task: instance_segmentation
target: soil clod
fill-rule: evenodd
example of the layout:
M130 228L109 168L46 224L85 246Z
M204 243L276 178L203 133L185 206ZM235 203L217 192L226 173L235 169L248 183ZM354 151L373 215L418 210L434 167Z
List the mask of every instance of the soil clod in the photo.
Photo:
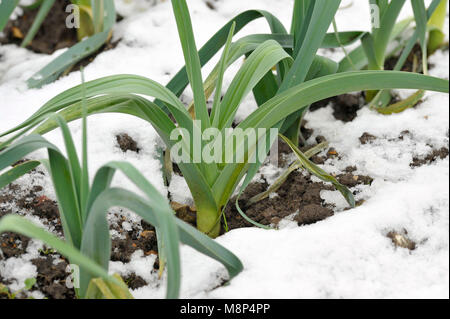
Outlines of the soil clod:
M140 232L134 228L130 231L124 231L120 229L116 225L116 230L121 233L123 238L118 237L112 239L112 244L111 261L119 261L125 263L129 263L134 252L138 250L142 250L146 256L147 255L153 254L158 251L157 241L156 234L153 227L149 227Z
M346 174L341 174L337 176L338 181L342 184L350 188L359 185L371 185L374 179L369 176L359 175L354 175L351 173L344 173Z
M323 220L334 215L334 213L332 209L316 204L311 204L302 208L299 212L295 219L297 221L299 226L312 224Z
M310 111L315 111L319 109L327 106L331 103L333 110L333 115L337 120L341 120L343 122L350 122L354 120L357 115L357 111L362 108L363 103L360 102L362 98L361 93L355 94L344 94L336 97L332 97L315 103L310 106Z
M436 160L441 159L441 160L447 158L449 155L449 149L446 147L441 147L443 148L433 150L429 153L423 158L415 157L410 165L410 166L414 168L419 167L426 165L429 165L435 162Z
M54 256L48 255L45 257L31 260L32 264L36 266L38 274L37 278L37 284L39 289L50 298L55 299L75 299L75 293L73 289L67 287L66 280L70 273L68 270L68 263L63 259L55 260Z
M405 248L411 250L411 251L416 249L416 243L407 237L408 232L405 229L403 232L399 232L393 231L389 232L386 236L391 239L393 244L397 247Z
M123 134L118 134L116 137L117 142L120 148L123 152L131 151L134 152L139 153L140 149L137 144L137 142L126 133L121 133Z
M377 139L377 137L373 135L366 132L359 138L361 144L364 145L369 144L375 140Z
M171 206L174 211L176 212L176 216L180 219L192 225L192 226L196 227L196 210L195 208L188 205L184 205L176 202L171 202Z
M139 276L134 273L131 274L123 279L124 281L130 289L134 290L145 286L147 285L147 283L143 278Z
M216 7L212 1L207 0L205 3L209 9L213 10L217 10Z
M2 256L7 259L11 257L18 257L26 252L27 246L28 248L29 238L13 233L7 232L0 235L0 261L2 258Z

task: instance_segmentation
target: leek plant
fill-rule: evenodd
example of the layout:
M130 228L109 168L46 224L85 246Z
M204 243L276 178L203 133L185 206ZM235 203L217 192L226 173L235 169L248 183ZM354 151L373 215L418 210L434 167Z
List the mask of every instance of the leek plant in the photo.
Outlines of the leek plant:
M271 73L274 66L286 74L283 81L285 90L273 96L269 95L267 101L261 100L261 106L236 127L244 132L248 129L261 129L282 128L290 116L295 114L294 120L311 104L329 97L355 91L374 89L378 90L395 88L431 90L448 93L448 80L418 74L390 71L357 71L337 73L312 78L308 81L296 76L298 70L307 79L311 63L324 61L313 54L303 55L303 51L314 50L326 41L325 26L307 33L297 56L309 56L308 61L302 61L288 53L280 43L265 36L254 36L232 43L232 36L250 20L264 16L275 30L282 27L275 18L266 12L252 11L242 14L221 30L198 53L196 46L189 11L185 0L171 0L185 59L186 65L166 87L146 78L132 75L119 75L106 77L85 83L87 114L115 112L135 116L147 121L153 126L169 149L178 145L180 141L171 139L171 133L176 129L184 129L191 136L204 133L211 127L223 132L231 126L242 100L253 91L260 89L259 83L265 78L278 83L278 75ZM197 210L197 228L213 238L219 234L222 211L241 183L240 192L248 185L263 161L252 162L260 150L274 142L275 138L265 136L252 141L243 140L236 143L233 139L224 139L224 134L211 137L208 143L202 140L202 149L219 144L224 151L232 149L233 157L241 152L241 160L229 163L222 160L210 163L195 160L192 145L193 141L187 138L181 138L181 147L187 153L190 160L178 164L189 187ZM56 96L20 125L0 135L2 137L12 134L0 147L5 147L19 137L34 129L33 133L44 134L58 126L54 120L45 120L48 113L57 112L68 122L82 117L81 106L83 99L83 86L76 86ZM221 96L223 75L228 64L244 53L250 54L235 76L222 100ZM216 70L216 75L203 83L201 65L207 62L222 43L226 45ZM312 22L326 17L331 20L337 6L327 1L317 0L316 5L321 9L311 16ZM194 92L193 117L178 98L189 82ZM211 113L208 112L204 87L216 89ZM335 184L353 207L354 201L350 191L331 180L326 180ZM322 179L327 176L310 165L303 165ZM306 43L310 43L312 48L308 49ZM154 97L154 102L145 97Z
M68 258L71 264L77 265L80 270L79 284L75 290L78 298L131 298L129 291L118 275L110 276L108 272L111 250L111 242L107 217L107 210L118 206L128 209L139 215L147 222L155 226L158 239L161 268L167 263L168 277L167 298L178 298L181 278L179 244L183 243L220 262L228 269L230 280L244 268L238 258L226 249L191 226L176 218L168 202L137 169L127 162L111 162L103 166L97 171L92 184L89 183L86 123L87 108L83 104L82 109L83 121L82 154L80 163L69 128L61 115L50 115L52 119L61 129L68 158L55 146L39 135L33 134L27 136L0 152L0 172L27 155L39 149L47 149L48 159L28 161L18 165L0 175L0 188L2 188L42 163L50 174L58 201L61 221L64 230L65 242L24 218L16 215L8 215L0 219L0 233L10 231L40 240ZM138 187L146 196L141 196L124 189L110 187L115 171L120 171Z
M256 12L267 20L271 30L271 34L258 34L245 37L233 44L230 56L230 63L234 62L237 58L243 55L248 56L257 45L269 39L273 39L283 46L288 54L294 59L294 63L286 68L279 64L276 74L269 71L253 90L256 102L260 105L292 85L296 84L329 74L367 69L372 70L383 70L386 58L402 52L395 69L397 71L401 70L415 43L422 37L424 21L429 19L441 0L433 0L427 10L422 10L424 6L423 0L411 0L414 11L414 18L409 18L397 23L398 16L406 1L386 1L370 0L369 4L378 6L380 15L379 28L374 26L371 32L354 31L350 32L338 32L334 17L341 1L303 0L295 0L294 5L290 32L288 33L276 17L268 12L260 11L247 11L236 17L236 21L241 21L245 17L245 23L250 22ZM396 104L391 107L386 107L391 100L390 89L379 94L375 100L376 91L367 91L368 99L373 100L371 105L381 112L387 113L407 107L422 97L425 92L421 91L400 104ZM292 140L296 144L298 139L302 139L299 128L305 110L289 116L281 128L281 132ZM217 52L222 44L223 32L229 25L224 26L199 52L201 61L208 59L212 52ZM335 48L340 46L344 51L346 57L338 63L326 58L317 55L317 48ZM218 67L206 81L205 90L208 97L212 93L218 73ZM169 83L168 87L178 93L183 86L179 85L179 76ZM348 54L344 47L359 40L363 43ZM412 22L416 21L416 30L413 35L405 39L405 35L410 31ZM335 33L326 33L331 24L335 28ZM441 4L438 13L446 8Z
M350 70L366 68L369 70L383 70L385 64L386 58L392 56L396 53L401 52L401 53L394 67L395 72L401 70L416 43L420 44L422 51L422 64L421 68L423 73L427 74L428 70L427 63L428 58L427 49L427 23L435 13L441 13L445 8L440 0L433 0L427 9L424 0L411 0L411 4L414 12L414 17L397 22L398 17L406 2L405 0L394 0L388 1L370 0L370 3L378 7L380 15L380 21L379 28L374 26L371 32L364 35L361 40L362 45L351 52L341 62L338 71L343 72ZM389 105L392 99L392 95L389 89L379 92L370 90L366 92L366 101L370 102L370 106L381 113L386 114L398 113L416 104L424 95L424 91L420 90L405 100ZM415 21L415 30L409 27ZM409 32L413 34L408 37L403 36Z
M110 39L116 19L116 13L114 5L114 1L102 0L71 0L71 3L79 8L73 14L79 14L79 25L77 28L77 35L79 42L47 65L31 77L27 82L29 88L37 88L54 81L62 74L68 71L71 67L84 58L96 52L104 44ZM32 5L23 8L28 9L40 8L30 29L22 42L21 46L25 47L31 42L45 19L50 12L55 0L36 0ZM14 10L19 4L19 0L5 0L0 2L0 32L2 31Z
M398 17L406 1L387 1L369 0L370 5L378 5L380 16L379 27L374 25L372 32L353 31L349 32L338 32L334 17L341 1L323 1L295 0L294 5L290 33L286 31L277 18L268 12L258 11L268 22L271 29L271 34L259 34L245 37L232 45L229 63L233 62L242 55L248 56L256 45L271 39L277 41L293 59L294 63L286 68L279 64L276 73L270 72L260 81L253 91L256 101L259 106L272 97L293 85L329 74L367 69L372 70L384 70L385 59L393 56L402 51L394 70L400 71L413 47L418 41L424 49L423 41L425 33L424 25L434 12L441 12L446 10L442 0L434 0L426 10L423 0L411 0L414 11L414 17L397 22ZM387 107L393 97L388 89L380 93L376 91L367 91L366 95L372 106L382 113L388 114L400 111L415 104L423 97L424 91L420 90L409 98ZM287 118L280 130L285 135L295 144L302 138L299 128L306 109L294 114ZM221 44L222 33L229 25L225 25L199 52L201 59L218 50ZM344 51L345 57L338 63L324 57L317 55L317 48L334 48L341 47ZM217 67L204 84L207 97L212 94L218 73ZM344 47L359 40L363 43L348 54ZM416 29L412 36L405 37L411 30L411 24L416 21ZM236 20L249 16L254 12L249 11L237 16ZM174 89L179 79L176 77L167 87ZM325 33L331 24L335 28L335 33ZM442 24L442 12L435 20ZM424 69L426 70L426 56L424 51ZM218 44L213 45L213 40Z
M259 106L275 96L294 86L310 80L338 72L338 63L330 59L317 55L318 48L331 48L342 47L352 44L364 36L365 32L358 31L327 33L341 2L340 0L329 1L323 0L312 1L308 0L295 0L290 32L286 31L282 24L271 14L264 12L264 16L268 19L272 33L252 35L244 38L233 44L230 53L226 66L228 66L242 56L247 56L260 44L271 39L277 41L290 56L292 62L287 65L279 64L275 73L270 70L266 74L252 90L256 101ZM289 137L294 143L303 137L300 134L300 124L306 109L289 116L280 128L282 133ZM216 68L205 82L205 91L208 97L213 91L220 69Z

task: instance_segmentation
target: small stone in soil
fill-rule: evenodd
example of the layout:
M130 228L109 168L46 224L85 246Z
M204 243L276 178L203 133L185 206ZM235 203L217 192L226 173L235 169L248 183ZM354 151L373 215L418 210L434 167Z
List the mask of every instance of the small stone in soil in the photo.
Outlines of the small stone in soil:
M212 10L216 10L216 8L214 4L210 1L206 1L206 4L208 8Z
M137 145L137 142L133 139L127 134L125 133L121 133L123 134L118 134L116 137L117 142L120 148L123 152L131 151L134 152L139 153L140 149Z
M330 148L327 153L327 156L330 157L335 157L339 155L335 148Z
M377 137L366 132L359 138L361 144L364 145L369 144L375 140L377 139Z
M357 116L357 112L361 107L359 100L360 100L360 94L356 95L350 94L345 94L337 97L333 106L334 111L333 114L335 118L344 122L350 122L354 120Z
M393 244L397 247L405 248L411 250L411 251L416 249L416 243L408 238L407 236L407 232L403 230L403 234L395 231L390 231L386 236L391 239Z

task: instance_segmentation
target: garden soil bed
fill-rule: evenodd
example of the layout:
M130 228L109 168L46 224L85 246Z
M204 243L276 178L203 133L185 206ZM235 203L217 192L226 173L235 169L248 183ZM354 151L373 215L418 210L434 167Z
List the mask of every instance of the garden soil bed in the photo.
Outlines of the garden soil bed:
M256 183L250 184L239 200L240 207L246 207L245 211L247 216L260 224L277 226L282 219L294 214L293 218L297 222L299 226L312 224L323 220L334 215L334 206L326 203L320 196L321 191L335 191L334 187L329 184L312 181L310 176L299 171L296 171L291 174L283 185L277 191L275 195L247 207L247 201L252 197L266 191L269 186L267 183ZM248 227L252 227L252 224L245 220L238 212L234 204L235 197L225 211L225 214L228 226L230 230L238 228ZM354 187L358 185L369 185L372 181L371 177L354 175L351 173L357 168L349 167L346 172L337 176L339 182L349 187Z
M43 194L43 187L34 185L31 189L24 189L16 184L11 184L0 192L0 218L8 214L23 212L27 215L38 217L43 224L57 235L63 237L61 222L57 203ZM69 274L67 269L68 263L66 259L51 249L45 248L39 250L39 257L31 259L31 263L36 266L38 274L36 284L30 291L40 290L47 298L56 299L73 299L75 295L74 290L67 288L66 283ZM154 227L141 220L141 224L127 231L122 228L120 222L110 226L121 236L116 236L112 241L111 261L130 262L131 255L138 250L142 250L145 255L157 254L157 241ZM26 253L30 241L27 237L8 232L0 235L0 260L11 258L19 258ZM131 289L136 289L146 284L142 278L132 273L123 279ZM28 298L27 293L19 293L15 298ZM11 283L0 277L0 284L7 285ZM35 170L29 174L43 174L43 172ZM9 297L0 292L0 299ZM158 269L158 261L153 268ZM16 207L16 211L9 207ZM122 221L127 220L122 217Z
M243 194L239 202L241 207L245 207L246 214L255 221L264 225L277 226L282 219L289 218L295 220L299 226L312 224L323 220L334 215L335 207L324 202L320 195L322 190L333 191L334 189L331 185L320 182L314 182L309 174L297 171L292 173L284 184L277 191L275 196L271 196L247 207L248 199L266 190L269 183L252 183ZM42 186L36 184L27 190L17 184L11 184L0 192L0 217L8 214L15 213L38 217L43 224L59 236L63 237L63 233L57 203L46 196ZM115 216L115 222L111 223L111 230L115 232L112 241L111 261L119 261L126 264L130 262L132 254L141 249L145 256L153 255L157 256L158 247L154 227L143 221L138 224L132 224L131 228L124 229L123 223L128 221L125 216ZM74 290L66 287L65 283L68 276L67 268L68 264L67 260L50 248L40 249L38 258L34 258L30 261L37 269L37 281L31 292L37 290L43 293L45 297L54 299L75 298ZM30 240L23 236L11 233L0 234L0 245L2 253L0 259L19 258L26 253ZM236 199L232 199L224 212L229 230L247 227L253 227L237 211L234 204ZM372 179L367 176L358 176L354 174L356 167L348 167L343 173L336 176L341 183L349 187L354 187L358 185L370 185ZM178 217L195 226L195 209L188 206L172 203L173 207L176 211ZM124 152L130 150L137 152L139 148L136 143L127 133L116 136L118 145ZM145 279L132 273L123 278L130 288L135 289L146 285ZM316 162L321 162L334 156L328 150L323 157L316 156ZM290 153L290 149L280 140L280 153L286 155ZM39 170L33 170L30 175L41 175L46 174ZM28 293L19 293L15 298L28 298ZM152 270L158 271L159 265L157 257ZM303 133L312 134L312 130L303 127ZM0 297L7 298L7 294Z
M392 296L407 296L413 292L420 292L449 278L442 275L432 277L432 273L448 272L448 264L434 268L441 255L426 252L448 247L448 230L440 237L438 224L448 224L448 216L439 211L449 203L439 194L434 197L422 191L417 198L404 196L413 187L423 191L421 176L426 175L426 183L432 178L438 182L447 172L436 173L435 165L443 171L440 161L448 158L448 145L440 143L444 139L448 144L448 130L445 138L428 139L443 134L442 130L423 133L429 126L441 125L443 117L435 110L440 100L433 100L433 95L427 95L424 101L430 109L430 115L419 108L408 111L413 121L393 122L404 115L386 117L386 127L381 130L372 121L380 120L379 114L366 113L363 93L336 96L313 104L301 131L307 143L298 145L303 151L326 140L324 136L335 139L328 148L311 159L314 163L334 169L337 180L347 186L358 196L357 209L350 210L324 199L322 193L337 192L330 184L320 182L303 171L295 171L275 193L253 205L248 204L249 199L267 189L273 177L260 174L241 196L239 204L249 217L259 223L281 229L276 232L270 231L262 235L238 213L234 205L236 198L232 198L225 211L228 230L236 230L217 239L242 259L246 269L237 280L226 286L217 294L211 293L222 279L210 285L212 280L221 277L220 271L204 262L201 276L210 276L205 282L195 282L196 289L188 288L184 295L209 297L245 296L245 286L256 286L251 296L260 296L261 291L284 291L283 296L343 297ZM69 275L67 260L49 247L36 248L37 241L12 233L5 233L0 236L0 263L10 261L35 266L36 283L29 292L21 292L15 298L27 298L31 295L53 299L75 298L74 290L67 288L65 283ZM49 185L41 181L49 177L38 167L26 176L27 186L19 181L0 190L0 218L8 214L20 214L41 222L44 227L63 238L63 233L57 203L52 200ZM115 209L110 211L109 218L112 237L111 261L131 265L135 260L134 254L140 252L152 262L145 262L145 271L156 274L159 268L157 240L154 227L143 221L130 220L126 211ZM38 53L51 54L56 50L74 45L77 40L75 31L64 28L66 14L63 10L69 1L55 1L59 13L47 19L28 49ZM126 129L107 128L108 140L114 140L114 149L101 159L112 157L119 153L128 159L144 161L154 155L144 142L156 142L150 138L146 140L131 125ZM0 43L19 45L37 13L30 11L7 25ZM139 292L138 297L154 297L164 286L161 281L149 282L145 275L129 267L123 279L131 289L150 286L145 293ZM195 208L188 205L171 202L178 217L195 226ZM279 165L286 169L295 158L287 144L279 142ZM279 263L285 254L295 258L290 265L256 268L251 262L258 261L270 265L274 260ZM157 69L151 64L147 76L165 79L172 71L168 65ZM403 69L410 72L415 64L420 66L420 52L416 46ZM0 285L15 285L18 277L8 275L5 266L0 275ZM188 287L199 278L189 263L183 285ZM205 2L211 16L229 1L221 3L211 0ZM135 40L136 49L156 50L153 41L141 42ZM142 21L152 22L155 27L166 24L150 12ZM286 272L297 290L291 290L278 275ZM429 283L420 283L418 277L430 268ZM157 39L158 50L171 49L162 39ZM95 59L94 54L80 63L73 71ZM386 69L392 69L396 61L395 57L386 61ZM126 38L135 27L123 27L122 31ZM183 268L186 257L199 257L183 250ZM418 150L405 163L403 154ZM116 46L109 42L101 51ZM8 294L0 292L0 299L8 298ZM288 222L291 228L283 229L283 222ZM162 62L155 53L155 65ZM226 18L213 15L221 23ZM125 71L112 68L111 72L120 73ZM356 152L350 155L349 144ZM404 287L420 288L400 291ZM174 173L181 174L175 165ZM147 55L140 62L150 60ZM434 121L427 124L428 116ZM426 142L426 152L421 152ZM102 66L109 71L111 66ZM397 247L407 249L395 251ZM118 122L125 127L128 123ZM17 99L11 102L23 103Z
M332 204L326 203L321 197L321 191L335 191L334 187L330 184L314 181L309 174L301 171L296 171L291 174L283 185L272 195L252 205L248 205L248 199L267 190L269 185L264 176L260 176L263 181L251 183L240 198L239 203L249 218L261 224L276 228L283 219L288 219L296 222L298 226L310 225L324 220L334 215L337 208ZM44 225L58 235L63 236L57 203L47 197L42 186L33 184L28 190L16 184L11 184L0 192L0 217L14 212L38 217ZM119 261L126 264L130 262L132 255L141 249L145 256L153 255L157 256L158 250L156 236L154 227L143 221L126 229L121 225L128 220L119 214L111 225L111 230L115 232L112 241L111 261ZM67 270L68 263L66 259L51 249L45 248L39 251L39 256L30 260L37 270L37 280L31 292L37 290L43 293L45 297L54 299L75 298L74 290L66 287L65 283L69 274ZM317 107L313 106L311 112L331 103L336 118L344 122L352 121L361 102L362 96L346 94L320 102ZM11 233L6 233L0 236L0 245L2 253L0 259L19 258L26 253L30 240L23 236ZM371 185L373 179L369 176L356 175L357 167L351 166L335 176L340 183L350 188L354 188L359 185ZM236 199L232 198L225 210L226 223L229 230L254 226L240 215L234 204ZM448 157L448 147L434 148L432 152L419 158L415 157L410 166L417 167L430 164L437 160ZM140 149L136 141L126 133L116 135L117 147L124 152L130 151L138 153ZM178 217L195 226L195 209L189 206L176 203L172 203ZM322 164L329 160L341 160L338 151L331 147L311 159L317 164ZM408 240L405 234L390 232L386 236L392 239L394 244L413 249L416 245ZM123 278L132 290L147 285L146 280L132 272ZM288 168L291 149L280 139L279 144L280 163L284 168ZM359 139L362 145L370 144L377 140L377 137L365 132ZM307 141L315 132L303 122L302 133ZM405 130L395 141L402 141L410 132ZM41 170L33 170L30 175L46 175ZM15 298L28 298L28 293L19 293ZM157 272L159 265L157 257L152 269ZM314 142L320 143L326 140L318 135ZM6 285L11 284L0 277L0 282ZM298 145L304 150L312 146ZM0 298L8 298L6 294L0 294ZM226 231L223 223L222 234ZM174 173L181 174L176 169ZM356 204L361 205L363 200Z

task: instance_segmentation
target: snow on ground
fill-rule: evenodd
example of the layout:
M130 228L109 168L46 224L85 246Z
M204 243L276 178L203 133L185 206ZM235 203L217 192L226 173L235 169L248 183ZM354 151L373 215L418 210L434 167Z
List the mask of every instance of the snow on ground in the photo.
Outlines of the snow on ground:
M357 198L366 200L363 205L350 211L343 211L345 204L336 192L322 192L322 199L335 204L341 212L323 222L303 227L294 227L292 222L284 221L280 230L238 229L216 239L244 262L245 270L228 285L220 286L227 274L221 265L187 247L182 248L183 276L181 296L187 298L392 298L434 297L447 299L449 295L449 165L448 158L429 165L412 169L409 165L414 157L422 156L449 143L449 95L427 93L425 101L415 108L394 116L383 116L363 107L353 122L343 123L334 119L330 106L307 115L308 126L315 129L315 135L323 135L340 154L342 161L328 160L323 167L334 174L355 164L358 173L374 177L372 187L362 187ZM136 1L116 0L119 12L125 17L115 28L115 39L123 38L115 49L101 54L84 70L87 80L120 73L138 74L163 83L167 82L184 63L169 0L152 7L152 1ZM163 194L169 192L163 183L157 151L161 143L153 128L145 122L129 116L109 114L89 117L89 141L91 174L107 160L126 160L136 165ZM62 51L50 56L35 54L12 45L0 46L0 123L1 132L21 122L56 94L80 83L80 72L75 72L39 90L27 90L23 82ZM202 0L189 1L197 42L199 46L232 17L247 9L265 9L275 13L288 29L291 16L292 0L264 0L243 1L231 0L213 2L218 11L210 10ZM137 298L164 297L165 285L151 272L154 257L145 257L137 251L129 264L111 262L111 270L123 274L135 272L150 284L133 292ZM370 21L367 2L347 0L338 14L337 23L339 30L369 29ZM6 278L14 278L18 281L13 289L20 289L22 280L36 275L36 269L29 263L32 252L17 259L0 263L0 274ZM415 251L395 247L386 234L392 231L407 230L409 238L419 244ZM141 150L139 154L121 152L115 141L115 135L125 131L136 140ZM436 53L430 61L436 66L429 71L432 75L448 78L448 51ZM179 202L189 202L184 181L175 179L169 190ZM267 26L261 18L244 29L239 35L268 32ZM237 116L242 119L257 107L250 96L244 102ZM361 145L358 139L365 131L377 137L371 144ZM81 141L81 127L79 121L70 124L76 141ZM60 132L56 131L45 136L62 148ZM227 86L242 60L230 68L225 80ZM124 177L118 176L114 183L135 190ZM50 183L43 181L47 194L52 195ZM398 137L405 129L410 132L399 142ZM215 59L204 70L205 76L212 68ZM337 51L331 55L338 60L343 54ZM33 157L45 157L45 152L37 152ZM403 17L412 13L408 5ZM188 89L185 93L186 101L192 94ZM28 183L26 176L19 183Z

